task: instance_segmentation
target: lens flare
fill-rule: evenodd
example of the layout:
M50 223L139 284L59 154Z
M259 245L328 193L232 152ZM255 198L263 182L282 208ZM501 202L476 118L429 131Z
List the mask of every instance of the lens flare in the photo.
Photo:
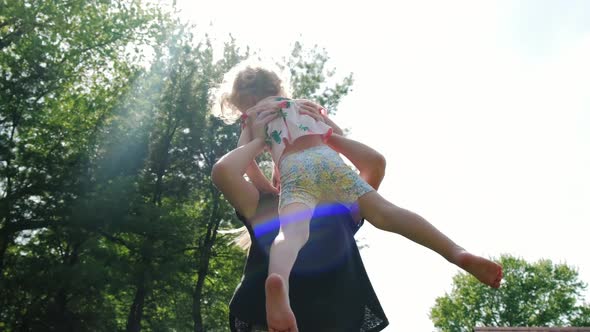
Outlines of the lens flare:
M310 226L310 236L308 241L298 254L292 273L306 275L329 271L337 268L343 264L352 253L352 249L355 245L354 234L359 226L351 219L350 210L347 206L338 203L322 204L315 207ZM254 226L255 243L268 255L273 241L277 235L280 227L280 218L276 217ZM301 212L282 217L284 222L297 222L301 220Z

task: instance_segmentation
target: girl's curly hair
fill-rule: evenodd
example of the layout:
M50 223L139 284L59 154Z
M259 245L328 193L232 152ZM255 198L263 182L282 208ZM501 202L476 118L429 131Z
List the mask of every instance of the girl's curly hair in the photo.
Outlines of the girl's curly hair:
M249 97L253 97L258 101L270 96L280 96L287 97L287 92L279 75L276 71L268 69L268 65L262 65L257 63L243 62L230 70L224 77L223 82L216 93L216 100L212 112L216 116L228 123L234 122L242 113L248 107L253 106L248 104Z

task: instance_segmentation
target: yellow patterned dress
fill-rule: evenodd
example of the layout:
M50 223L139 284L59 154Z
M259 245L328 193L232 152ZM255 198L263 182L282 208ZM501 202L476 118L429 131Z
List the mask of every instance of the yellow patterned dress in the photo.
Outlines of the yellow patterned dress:
M281 116L269 123L267 129L267 139L273 160L278 167L280 175L281 189L279 206L280 208L293 203L302 203L313 209L319 202L340 202L349 207L357 201L359 197L375 189L362 180L358 174L345 164L338 153L326 145L320 145L282 156L287 142L292 143L298 138L305 135L322 135L325 139L332 134L332 128L322 122L318 122L310 116L299 114L297 103L291 100L285 99L279 111Z

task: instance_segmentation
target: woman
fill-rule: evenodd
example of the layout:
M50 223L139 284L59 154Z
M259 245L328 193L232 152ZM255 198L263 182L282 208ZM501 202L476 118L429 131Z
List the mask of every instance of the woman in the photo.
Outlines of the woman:
M353 236L362 223L357 213L352 213L341 204L318 204L311 221L310 238L297 257L290 279L289 299L298 330L303 332L334 331L381 331L388 323L366 273ZM220 159L213 168L212 177L214 183L234 207L239 218L246 226L252 244L249 251L243 277L230 303L230 326L232 331L266 331L265 285L268 269L268 251L279 230L278 211L278 198L275 193L262 193L243 177L249 167L254 167L253 159L264 150L264 128L270 117L264 117L264 112L273 112L274 109L258 110L249 114L248 121L252 121L253 134L256 138L246 143L242 134L236 148ZM383 178L385 165L384 159L380 154L364 145L333 134L328 142L331 147L345 156L355 165L366 182L377 189ZM315 114L334 128L336 134L341 133L340 129L326 117ZM277 192L270 187L268 191Z

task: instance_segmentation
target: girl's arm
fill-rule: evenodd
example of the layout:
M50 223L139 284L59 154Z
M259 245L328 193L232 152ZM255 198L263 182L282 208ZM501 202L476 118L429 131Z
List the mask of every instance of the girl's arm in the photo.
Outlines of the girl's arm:
M211 176L213 182L237 211L247 219L254 217L258 204L259 192L253 184L245 180L244 175L256 156L262 152L265 146L264 135L264 126L276 116L266 112L257 117L254 115L252 120L254 129L250 132L242 132L239 141L242 145L231 151L222 157L213 167ZM254 137L251 139L246 135L251 135Z
M331 135L328 139L327 144L334 150L342 154L350 160L359 171L359 175L370 185L376 190L378 189L383 179L385 173L386 161L384 157L380 153L368 146L357 141L349 139L339 135Z
M278 194L279 192L262 172L255 160L256 155L250 162L245 172L248 177L257 189L263 192L267 192L274 193ZM242 133L238 141L238 147L242 146L246 144L252 140L251 136L251 129L249 126L245 126L242 131Z

